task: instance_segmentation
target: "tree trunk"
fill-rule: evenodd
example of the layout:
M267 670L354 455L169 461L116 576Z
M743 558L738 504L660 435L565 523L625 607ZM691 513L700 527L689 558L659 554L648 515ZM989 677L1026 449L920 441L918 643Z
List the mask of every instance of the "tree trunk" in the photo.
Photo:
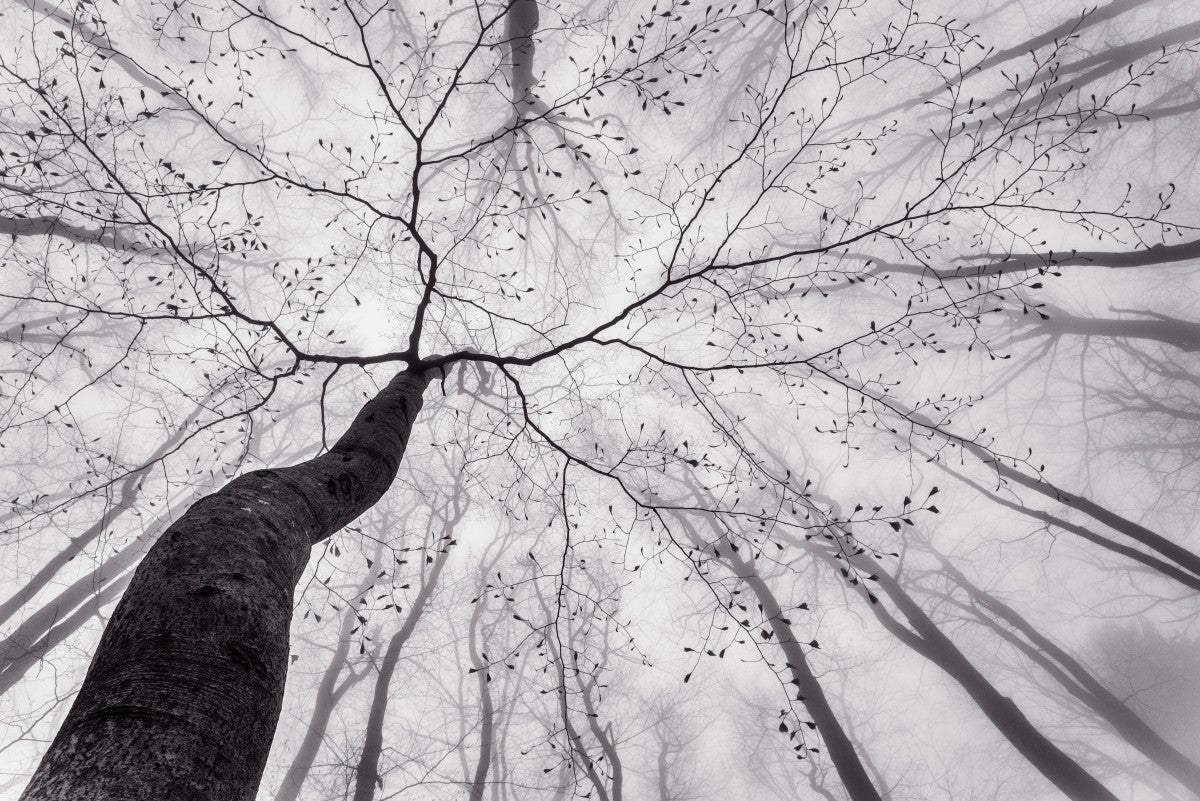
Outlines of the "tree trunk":
M280 712L288 661L293 594L314 545L349 523L377 502L395 478L428 379L428 375L404 370L363 407L348 430L329 452L291 467L253 471L235 479L218 492L199 501L163 535L146 556L107 627L77 698L23 796L23 801L211 801L252 801L256 794Z
M275 796L275 801L296 801L320 750L333 710L345 693L359 681L365 673L354 674L353 669L344 681L338 682L343 670L348 667L347 659L352 643L353 632L359 621L357 601L372 587L372 573L368 571L348 603L340 624L336 647L318 685L305 734L281 783ZM374 553L372 562L379 562L383 545L380 541Z
M383 786L379 771L379 763L383 746L383 726L388 700L388 694L393 675L402 649L411 636L436 586L450 551L451 543L443 538L445 545L434 561L400 629L391 639L381 662L374 690L372 703L368 718L363 748L356 773L354 801L372 801L377 786Z
M478 685L481 709L479 754L469 789L469 801L483 801L487 777L490 768L495 736L494 702L490 690L490 673L479 644L482 617L487 605L488 594L486 588L480 595L475 604L468 631L468 647L469 655Z
M753 562L742 558L723 534L712 546L704 540L687 519L677 517L694 544L700 549L715 548L719 550L717 558L741 581L751 589L761 607L763 615L784 655L789 673L807 712L811 717L849 797L855 801L882 801L881 796L863 765L855 748L830 705L818 680L809 667L801 646L785 617L774 593L762 578Z
M595 762L588 753L582 737L572 722L571 713L568 696L565 659L555 643L555 637L547 636L545 641L550 659L557 667L558 686L555 690L558 694L558 707L568 745L568 754L572 762L580 767L588 778L600 801L612 801L606 783L595 768Z
M132 577L132 573L122 575L133 566L186 503L177 501L148 526L146 534L135 539L72 584L29 616L8 636L0 644L0 694L7 692L39 660L45 657L51 639L62 640L47 636L52 631L65 637L89 619L88 615L72 614L85 605L93 615L100 606L122 591ZM64 628L69 620L78 622L74 627Z
M275 796L275 801L296 801L320 750L333 710L345 693L361 679L361 675L351 673L342 683L337 682L346 666L351 642L350 631L357 621L355 606L349 606L343 618L338 643L319 684L312 705L312 712L303 738Z
M914 423L940 433L956 443L995 470L1001 478L1012 481L1084 514L1137 542L1196 577L1200 577L1200 555L1141 525L1082 496L1067 492L1043 478L1030 476L1010 465L987 449L970 440L958 438L948 434L936 423L924 414L902 406L865 389L860 389L864 396L883 405Z
M1013 608L973 583L941 554L936 554L947 572L972 598L1025 636L1036 650L1065 670L1069 677L1051 669L1046 670L1069 692L1088 706L1114 729L1122 738L1200 799L1200 767L1163 738L1141 719L1118 697L1104 686L1085 666L1039 631Z
M131 471L120 480L117 496L100 518L83 532L72 538L67 545L44 564L28 579L14 595L0 605L0 623L5 622L52 581L59 571L105 533L114 522L137 504L142 483L157 465L182 446L191 433L191 426L201 415L211 397L211 392L193 410L184 421L147 459L140 467Z
M576 677L580 690L590 730L600 746L609 764L611 773L611 801L623 801L623 764L617 750L611 725L600 726L599 715L591 694L597 682L594 676L585 683L581 674L577 672Z
M937 665L959 684L980 709L1021 755L1066 796L1076 801L1118 801L1117 797L1033 725L1013 700L1000 692L934 623L892 575L859 556L850 556L848 561L876 576L878 584L912 627L912 631L906 629L877 603L871 603L872 610L883 625L902 641ZM810 545L811 550L838 566L833 551ZM858 546L846 535L846 553L853 554Z
M806 710L812 718L848 796L855 801L882 801L882 797L863 764L854 745L846 733L828 701L818 680L809 667L802 648L789 624L785 622L783 612L774 594L753 565L730 552L723 554L738 576L754 593L785 657L788 669Z
M670 753L666 739L660 739L656 760L656 770L658 797L658 801L672 801L670 789L670 770L669 759Z
M94 618L105 605L117 599L128 584L132 576L132 571L111 580L97 591L93 589L86 601L67 616L49 626L38 638L20 646L20 651L15 644L6 652L0 676L0 695L6 693L20 682L27 673L43 662L47 653L55 648ZM11 644L5 643L6 648Z
M965 476L959 474L947 465L937 461L935 465L997 504L1019 512L1024 515L1060 529L1136 562L1166 577L1174 580L1194 590L1200 591L1200 576L1192 574L1165 560L1114 541L1085 527L1044 511L1028 507L1004 497Z
M971 452L994 469L1000 476L1037 492L1044 496L1087 515L1148 548L1196 576L1200 576L1200 556L1163 536L1082 496L1073 494L1056 486L1045 479L1032 477L1005 463L983 448L973 443L964 441L963 448Z

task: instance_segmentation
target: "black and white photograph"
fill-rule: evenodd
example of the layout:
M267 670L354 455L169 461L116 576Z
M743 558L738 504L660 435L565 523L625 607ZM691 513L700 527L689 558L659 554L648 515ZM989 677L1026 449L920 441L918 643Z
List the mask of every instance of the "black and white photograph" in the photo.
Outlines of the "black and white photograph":
M0 801L1200 801L1200 1L1167 0L0 0Z

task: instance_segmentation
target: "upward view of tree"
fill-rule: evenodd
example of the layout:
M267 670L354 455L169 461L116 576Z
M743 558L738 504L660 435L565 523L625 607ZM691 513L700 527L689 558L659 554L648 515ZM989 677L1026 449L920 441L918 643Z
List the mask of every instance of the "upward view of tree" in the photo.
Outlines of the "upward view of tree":
M1200 138L1200 15L1189 0L1129 0L1049 6L1024 0L774 0L578 3L205 0L0 0L0 521L0 763L0 796L16 799L600 799L1200 799L1195 703L1200 617L1200 315Z

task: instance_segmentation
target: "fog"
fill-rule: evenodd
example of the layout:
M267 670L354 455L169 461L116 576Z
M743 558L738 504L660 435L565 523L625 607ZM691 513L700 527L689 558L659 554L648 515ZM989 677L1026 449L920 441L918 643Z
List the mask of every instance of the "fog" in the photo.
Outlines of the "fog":
M329 3L0 0L0 799L696 801L1170 800L1200 797L1200 182L1200 14L1187 0L1074 2L875 0L553 3L536 0Z

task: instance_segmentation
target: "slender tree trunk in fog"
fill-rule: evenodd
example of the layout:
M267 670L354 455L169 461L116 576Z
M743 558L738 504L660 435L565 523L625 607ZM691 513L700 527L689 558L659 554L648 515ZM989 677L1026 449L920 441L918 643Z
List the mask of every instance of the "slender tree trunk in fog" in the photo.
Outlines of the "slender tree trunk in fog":
M558 695L558 710L563 726L563 732L567 740L571 762L580 767L595 791L599 801L612 801L606 782L596 769L596 762L589 754L582 737L572 721L568 696L565 660L553 636L547 636L545 640L548 653L552 663L557 666L557 677L559 686L555 690ZM549 619L550 611L542 599L542 608Z
M10 635L0 642L0 695L6 692L55 645L90 619L102 605L116 597L129 583L133 573L125 574L138 560L158 535L188 502L182 501L174 504L147 526L147 534L130 542L91 571L65 588L54 598L26 618Z
M617 750L611 725L601 726L599 719L599 714L592 696L597 681L594 676L585 682L581 674L577 672L576 677L580 690L590 730L600 746L610 766L611 774L611 801L623 801L624 786L623 781L623 764Z
M80 554L107 531L114 521L134 507L137 503L142 483L157 464L182 445L190 433L190 427L205 409L205 404L210 400L211 394L198 404L174 433L165 440L147 459L141 467L131 472L120 480L118 492L109 509L92 525L75 537L60 551L39 568L37 572L22 584L20 589L0 606L0 623L5 622L50 582L65 565Z
M275 796L275 801L296 801L319 752L333 710L343 695L361 679L361 675L351 674L340 685L338 681L344 668L351 643L349 632L357 621L355 610L351 605L343 618L338 644L323 675L312 702L312 713L307 725L305 735L285 775Z
M481 706L479 754L469 790L469 801L482 801L486 786L486 781L491 762L495 737L495 714L494 703L490 689L490 675L487 664L479 645L481 623L482 617L487 605L488 594L485 589L480 595L474 606L468 630L468 649L473 671L477 680Z
M1000 475L1037 491L1044 495L1085 514L1140 543L1200 577L1200 555L1135 522L1104 507L1085 497L1067 492L1045 481L1033 479L999 462L992 463Z
M1163 738L1131 710L1123 701L1110 691L1081 663L1035 628L1013 608L973 583L941 554L937 554L946 573L968 592L969 596L1028 638L1032 649L1043 658L1034 661L1051 660L1047 671L1069 692L1084 703L1111 726L1122 738L1200 799L1200 767Z
M551 801L564 801L573 785L571 773L565 762L560 767L558 773L559 784Z
M1074 494L1062 489L1043 478L1028 475L997 457L987 449L969 440L955 439L961 447L995 470L1000 477L1014 482L1086 515L1137 542L1196 577L1200 577L1200 556L1187 548L1083 496ZM937 431L943 430L926 415L914 410L892 405L892 409L918 425ZM876 400L882 402L877 396L864 393Z
M22 680L27 673L42 664L47 654L87 623L95 618L103 606L117 599L134 575L130 572L110 580L101 589L91 588L85 602L61 620L54 621L36 640L14 643L10 637L4 644L5 653L0 672L0 694L5 693Z
M995 51L973 66L971 71L977 74L1026 55L1031 52L1067 39L1088 27L1107 21L1147 3L1150 0L1113 0L1102 6L1095 4L1090 6L1090 13L1083 15L1073 14L1064 22L1046 31L1022 41L1018 44ZM889 115L905 108L911 108L926 102L952 87L949 82L931 91L926 92L893 105L876 114ZM860 123L871 117L865 117L855 121Z
M26 644L32 643L66 614L83 602L101 586L97 579L104 574L112 578L132 565L142 551L142 543L132 542L86 576L77 580L71 587L61 591L58 596L24 620L0 645L0 667L18 657ZM93 525L47 562L23 588L0 607L0 623L9 619L33 596L53 580L56 573L106 530L109 523L127 509L129 505L123 505L114 514L106 514L101 522ZM120 567L113 567L122 562L126 563Z
M1196 576L1200 576L1200 556L1186 548L1147 528L1082 496L1068 492L1043 479L1031 477L999 460L977 445L966 443L963 448L974 453L996 470L999 475L1087 515L1155 552Z
M411 636L437 584L450 552L449 540L442 540L445 544L435 559L399 631L392 637L381 661L375 685L372 703L367 722L363 748L356 772L354 801L372 801L376 788L382 784L379 772L379 764L383 746L383 725L387 709L389 689L402 648Z
M834 765L849 797L855 801L882 801L882 797L828 701L818 680L808 665L803 650L790 625L784 621L784 615L775 595L750 563L735 555L727 560L738 576L754 593L785 657L788 669L801 700L821 736L826 751Z
M834 765L849 797L854 801L883 801L881 796L830 704L818 680L807 663L807 659L773 592L759 574L755 565L734 551L727 538L722 536L717 545L718 558L736 577L750 588L762 608L762 613L784 655L789 673L800 698L823 740L826 751ZM709 546L688 520L677 517L694 544L701 550Z
M934 462L934 464L993 502L1029 517L1073 534L1083 539L1143 565L1196 591L1200 591L1200 576L1195 575L1168 561L1100 535L1090 529L1039 509L1032 508L1011 500L968 478L959 474L941 461Z
M1012 699L1002 694L936 625L895 579L890 574L858 556L850 556L849 562L866 571L868 575L875 575L879 585L913 628L908 630L875 602L870 605L880 623L903 642L938 666L959 684L1010 743L1048 780L1073 801L1120 801L1117 797L1033 725ZM840 568L834 551L810 544L808 549Z
M672 801L670 789L670 772L669 759L670 753L666 739L660 740L656 760L656 772L658 796L658 801Z
M159 539L143 561L107 627L76 700L22 797L26 801L188 801L252 801L256 794L280 712L288 661L293 594L314 545L349 523L377 502L394 480L429 376L404 370L362 408L348 430L329 452L291 467L255 471L239 477L196 504Z
M338 680L346 667L353 631L359 622L357 600L372 587L371 574L368 570L348 603L339 627L337 644L319 684L311 705L312 712L303 738L275 796L275 801L296 801L319 752L333 710L344 694L360 680L364 674L351 674L339 685ZM382 549L382 540L374 553L373 562L379 562Z

